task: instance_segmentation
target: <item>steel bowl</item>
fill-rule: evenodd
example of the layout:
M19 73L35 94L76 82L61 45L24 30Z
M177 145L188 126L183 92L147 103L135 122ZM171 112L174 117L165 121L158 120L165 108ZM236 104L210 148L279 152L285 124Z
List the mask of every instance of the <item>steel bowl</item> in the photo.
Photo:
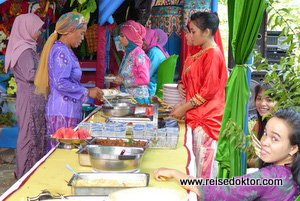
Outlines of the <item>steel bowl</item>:
M89 155L91 164L94 170L102 172L133 172L137 170L139 168L143 153L144 153L144 149L142 148L121 147L111 146L106 146L88 145Z
M113 103L112 106L106 104L102 106L102 110L104 115L107 116L121 117L123 116L134 115L136 107L136 105L135 104L125 103Z

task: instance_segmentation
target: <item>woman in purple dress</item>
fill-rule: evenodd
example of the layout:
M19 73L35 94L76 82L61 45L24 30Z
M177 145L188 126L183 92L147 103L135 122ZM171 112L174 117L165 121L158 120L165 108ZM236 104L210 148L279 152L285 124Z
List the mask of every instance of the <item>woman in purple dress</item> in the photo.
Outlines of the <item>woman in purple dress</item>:
M16 80L17 88L16 112L19 130L16 153L16 162L15 175L17 179L21 178L35 163L45 155L47 142L46 135L46 129L45 110L46 102L43 97L44 96L34 94L35 89L34 82L36 71L38 67L39 57L36 51L36 39L40 33L40 29L44 23L39 17L33 14L22 14L15 19L12 29L6 55L5 64L6 70L10 69L13 73Z
M82 118L82 104L87 101L89 96L101 100L103 91L97 87L88 89L80 85L80 80L82 74L78 60L71 48L76 48L81 44L87 29L87 20L80 14L76 12L70 12L61 16L56 24L55 31L51 34L46 43L43 50L35 82L36 88L36 93L42 93L48 100L46 108L47 132L48 135L53 135L60 127L75 128ZM48 150L56 144L50 141L49 142ZM62 36L57 40L59 34Z
M260 159L267 165L256 172L235 178L234 178L245 185L200 185L196 189L194 185L187 185L183 187L194 192L203 200L277 200L295 200L300 193L300 113L290 109L285 109L277 112L275 114L266 124L265 131L261 139L261 146ZM161 168L154 171L155 180L162 181L160 177L162 176L169 179L174 178L178 181L182 179L194 179L177 170L164 168ZM261 183L252 185L253 180L249 182L251 178ZM281 184L275 184L275 179L280 180ZM262 184L261 182L267 182L269 185Z

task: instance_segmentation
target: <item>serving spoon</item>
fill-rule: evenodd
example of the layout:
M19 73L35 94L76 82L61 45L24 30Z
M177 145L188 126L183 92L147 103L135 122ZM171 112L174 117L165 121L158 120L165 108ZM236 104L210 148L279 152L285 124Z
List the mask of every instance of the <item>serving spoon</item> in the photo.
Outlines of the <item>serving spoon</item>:
M80 175L72 168L67 164L66 167L67 168L72 171L75 175L81 178L83 177Z
M101 97L105 100L105 102L109 104L109 106L113 107L113 106L110 102L110 100L109 102L105 96Z

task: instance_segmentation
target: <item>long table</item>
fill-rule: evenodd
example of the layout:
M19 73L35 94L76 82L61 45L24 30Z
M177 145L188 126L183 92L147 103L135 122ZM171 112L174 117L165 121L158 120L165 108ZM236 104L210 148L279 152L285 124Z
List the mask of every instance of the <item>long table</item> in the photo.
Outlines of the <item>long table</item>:
M67 186L67 183L74 174L66 168L67 163L78 172L92 172L92 168L79 165L78 161L78 157L76 153L77 149L70 150L58 149L54 148L43 158L26 174L1 196L0 200L15 201L26 201L28 197L35 197L41 193L45 188L53 194L59 193L65 195L71 195L71 187ZM191 132L186 132L186 130L184 122L180 122L180 135L177 147L175 150L165 149L154 149L148 148L143 155L140 167L140 172L150 174L150 180L149 187L157 187L175 189L185 191L174 179L163 182L157 182L153 176L153 171L158 168L163 167L178 169L190 175L195 176L195 161L191 150L192 144ZM194 193L189 194L190 201L197 200Z

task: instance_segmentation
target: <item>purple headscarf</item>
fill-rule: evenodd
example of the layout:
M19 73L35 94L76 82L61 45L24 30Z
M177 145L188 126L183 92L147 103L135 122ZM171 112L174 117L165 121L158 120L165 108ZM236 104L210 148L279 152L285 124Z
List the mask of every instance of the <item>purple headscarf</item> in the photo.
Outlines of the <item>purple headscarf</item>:
M146 34L144 39L145 39L147 46L147 48L145 50L146 53L148 53L148 51L152 48L156 46L157 47L162 51L166 58L168 58L169 55L168 55L162 47L163 46L160 46L157 42L157 34L155 30L151 29L146 29Z
M153 29L156 31L157 35L157 43L162 47L166 44L168 40L168 37L167 32L166 34L163 30L159 29Z

